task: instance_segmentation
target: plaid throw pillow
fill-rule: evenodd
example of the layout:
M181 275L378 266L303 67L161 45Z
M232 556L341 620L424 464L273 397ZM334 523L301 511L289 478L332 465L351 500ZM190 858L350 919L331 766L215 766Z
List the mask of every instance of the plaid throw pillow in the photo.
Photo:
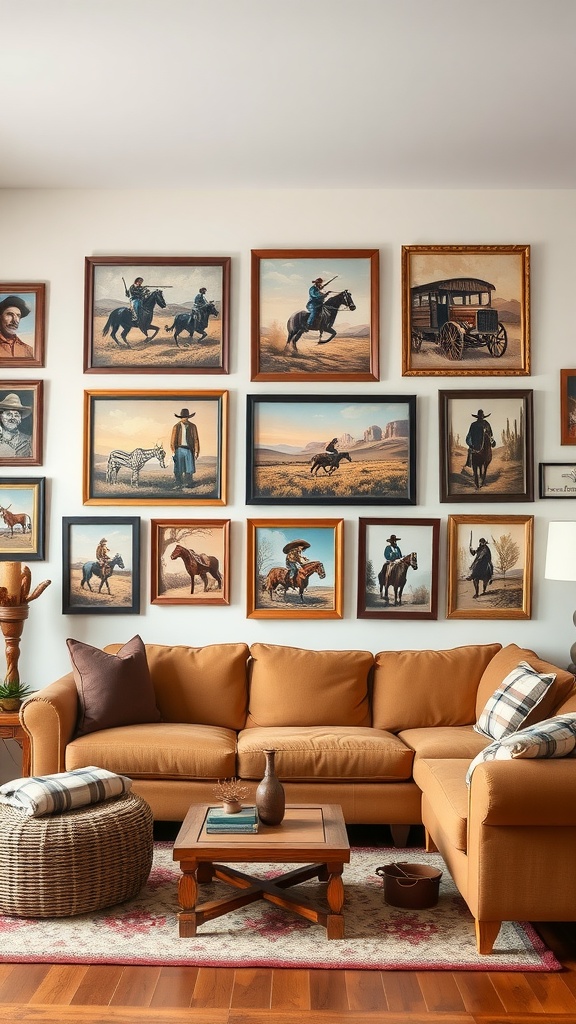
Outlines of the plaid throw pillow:
M539 674L526 661L521 661L504 679L501 684L487 702L474 727L475 731L495 740L499 740L516 731L525 719L541 700L556 677L555 673Z
M61 813L123 795L131 789L132 780L128 778L94 766L90 766L72 771L37 777L26 777L9 782L0 787L0 803L7 804L21 811L26 815L36 817L52 814Z
M501 742L493 742L477 755L471 763L466 776L466 782L469 786L472 774L477 765L487 761L499 759L534 758L558 758L571 755L576 748L576 714L572 713L554 717L512 734Z

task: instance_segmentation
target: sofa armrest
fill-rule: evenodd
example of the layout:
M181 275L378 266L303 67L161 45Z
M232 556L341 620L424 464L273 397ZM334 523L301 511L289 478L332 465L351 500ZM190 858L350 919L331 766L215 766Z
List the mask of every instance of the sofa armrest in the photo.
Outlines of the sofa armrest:
M497 826L576 826L576 802L573 795L576 790L576 759L570 758L554 759L516 759L486 762L477 766L472 775L469 798L469 823Z
M74 734L78 715L78 696L73 674L69 673L35 693L25 701L20 710L20 722L30 739L31 753L31 775L40 775L51 774L65 770L65 751Z

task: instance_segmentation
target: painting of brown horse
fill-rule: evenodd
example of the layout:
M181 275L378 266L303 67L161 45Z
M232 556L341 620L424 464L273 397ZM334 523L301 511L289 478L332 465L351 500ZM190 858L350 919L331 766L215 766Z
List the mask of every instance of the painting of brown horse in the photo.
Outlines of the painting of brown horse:
M323 563L319 561L310 561L299 568L294 583L291 579L287 568L278 567L270 570L262 585L262 592L268 592L271 601L274 601L274 592L279 587L284 587L284 600L288 590L293 588L298 590L301 602L304 602L304 592L308 585L309 579L312 574L317 573L322 580L326 575Z
M217 589L222 589L222 576L219 569L219 560L215 556L206 554L198 554L192 550L177 544L174 548L171 555L171 559L182 558L185 567L190 577L191 584L190 593L194 595L195 577L199 575L204 585L204 591L208 590L208 574L212 576L217 582Z
M378 579L380 587L380 596L387 605L389 602L388 591L391 586L394 591L394 605L402 605L402 595L405 585L407 576L408 568L418 569L417 553L413 552L390 563L385 563L378 574Z

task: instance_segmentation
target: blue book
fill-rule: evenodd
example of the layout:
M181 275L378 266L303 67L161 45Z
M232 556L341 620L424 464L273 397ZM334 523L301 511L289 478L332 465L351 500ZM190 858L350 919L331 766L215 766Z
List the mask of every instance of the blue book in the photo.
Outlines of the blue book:
M229 824L206 824L206 834L249 834L247 833L253 834L258 832L258 823L248 824L243 824L235 825L231 823Z
M258 822L258 816L255 806L248 806L244 807L237 813L225 813L219 805L218 807L209 807L206 819L207 826L216 825L229 825L233 826L235 831L241 825L257 826Z

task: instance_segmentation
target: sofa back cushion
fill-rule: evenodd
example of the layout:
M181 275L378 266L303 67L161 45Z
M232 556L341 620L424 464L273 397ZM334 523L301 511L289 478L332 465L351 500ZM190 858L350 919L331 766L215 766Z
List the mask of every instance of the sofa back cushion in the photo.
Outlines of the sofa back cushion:
M522 662L527 662L530 667L540 674L555 673L554 682L549 686L544 696L524 720L522 724L523 728L552 716L568 697L574 688L574 676L569 672L539 658L533 651L519 647L515 644L510 644L500 650L487 666L483 674L478 687L475 718L479 718L488 701L510 673Z
M407 729L438 726L461 726L473 723L476 718L476 694L481 677L491 661L501 649L501 645L497 643L488 645L470 645L446 650L384 651L376 654L373 693L372 719L374 727L395 732Z
M164 721L203 725L212 725L237 730L244 726L247 706L247 674L248 646L242 643L232 644L223 643L196 648L192 647L146 644L146 652L150 674L156 697L156 702ZM119 645L109 645L106 650L114 653Z
M371 652L354 650L332 651L305 650L297 648L256 643L251 646L248 727L301 726L370 726L368 694L368 677L374 661Z

